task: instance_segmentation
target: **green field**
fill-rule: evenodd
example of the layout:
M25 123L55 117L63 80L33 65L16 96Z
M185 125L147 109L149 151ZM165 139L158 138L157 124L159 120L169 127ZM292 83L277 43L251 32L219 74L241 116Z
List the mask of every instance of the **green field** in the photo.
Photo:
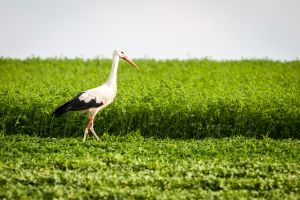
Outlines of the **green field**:
M48 198L95 199L103 197L109 199L139 198L162 199L219 199L248 198L283 199L300 199L300 61L282 62L266 60L217 61L205 60L189 60L185 61L173 60L160 61L152 60L136 60L141 69L136 70L124 63L120 63L118 75L118 94L115 102L96 116L94 128L103 137L98 142L89 136L87 143L82 144L81 139L87 120L87 116L76 113L69 113L60 118L54 118L51 114L55 108L84 90L95 87L105 81L109 73L111 61L103 59L84 60L80 59L41 59L35 58L23 60L0 58L0 92L1 96L0 111L0 199L34 199Z
M125 136L110 136L105 134L99 143L93 139L82 145L81 138L69 138L61 139L32 137L19 135L2 137L0 141L0 154L1 158L0 171L0 199L25 198L49 199L61 197L75 199L97 199L101 197L109 199L139 198L162 199L178 199L199 198L208 199L256 198L279 199L299 199L300 185L300 141L289 139L279 141L267 138L260 140L238 137L217 139L207 138L200 140L182 140L145 138L136 133L132 133Z

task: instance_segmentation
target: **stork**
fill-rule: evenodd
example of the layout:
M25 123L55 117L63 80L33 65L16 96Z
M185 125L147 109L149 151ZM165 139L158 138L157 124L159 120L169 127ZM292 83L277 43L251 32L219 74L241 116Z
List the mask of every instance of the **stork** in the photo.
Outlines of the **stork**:
M94 123L94 119L97 113L101 110L107 106L112 103L115 98L117 91L117 73L119 60L120 58L126 61L134 67L138 68L137 64L130 59L128 57L123 51L114 50L113 54L113 58L111 70L108 80L103 84L98 87L87 90L80 93L75 97L69 101L57 108L53 113L55 117L58 117L69 111L80 111L78 112L88 113L88 122L84 132L83 138L83 142L85 142L87 136L90 130L97 141L99 138L95 132L93 127Z

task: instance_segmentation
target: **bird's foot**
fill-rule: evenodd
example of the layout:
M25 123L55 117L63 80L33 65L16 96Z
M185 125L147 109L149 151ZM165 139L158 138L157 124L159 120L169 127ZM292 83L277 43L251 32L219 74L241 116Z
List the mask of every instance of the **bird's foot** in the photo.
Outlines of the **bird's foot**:
M88 129L86 127L84 134L82 142L84 143L88 134Z
M99 138L92 127L91 126L90 130L97 141L98 139L99 141Z

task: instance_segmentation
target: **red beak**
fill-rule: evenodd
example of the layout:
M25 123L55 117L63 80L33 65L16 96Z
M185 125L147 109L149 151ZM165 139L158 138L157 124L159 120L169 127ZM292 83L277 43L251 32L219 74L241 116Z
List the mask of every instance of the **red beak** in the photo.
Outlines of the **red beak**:
M126 56L125 57L121 57L121 58L130 64L138 69L138 65L133 61Z

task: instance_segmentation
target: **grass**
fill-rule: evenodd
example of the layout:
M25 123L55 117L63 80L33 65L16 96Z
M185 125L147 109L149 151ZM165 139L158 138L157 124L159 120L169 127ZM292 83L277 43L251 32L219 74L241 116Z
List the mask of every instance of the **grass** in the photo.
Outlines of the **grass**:
M277 140L266 138L260 140L241 137L221 138L223 139L207 138L200 140L183 140L144 138L138 133L131 133L126 136L111 136L105 133L100 142L90 139L83 145L80 138L44 138L20 135L11 135L0 138L0 199L47 199L58 198L81 199L122 199L126 198L139 199L234 199L240 198L287 199L300 199L300 141L290 139L282 140Z
M58 119L51 114L55 108L76 95L80 91L95 87L105 81L109 73L111 61L95 59L86 61L79 59L44 59L34 58L23 60L0 58L0 92L1 96L0 107L0 199L189 199L300 199L300 193L300 91L300 61L283 62L266 60L212 61L206 59L181 61L177 60L156 61L152 60L137 60L141 70L135 70L120 62L118 77L118 95L114 103L97 115L94 128L102 136L99 142L89 138L83 145L81 138L87 121L86 116L75 113L69 113Z
M205 60L192 60L184 61L172 60L166 61L144 60L136 60L140 67L139 72L121 61L118 75L118 96L113 104L96 116L95 127L98 132L106 132L117 135L139 130L143 136L165 138L191 138L200 139L206 137L225 137L239 135L261 138L265 136L273 138L300 138L300 61L283 62L260 60L225 61L221 62ZM0 63L1 76L0 81L0 93L3 97L0 102L0 118L2 131L8 133L14 133L42 136L81 136L86 122L86 116L70 113L59 119L55 119L51 114L54 109L80 92L87 89L95 87L105 81L109 73L111 61L109 60L53 59L42 60L37 58L22 60L9 59L1 58Z

